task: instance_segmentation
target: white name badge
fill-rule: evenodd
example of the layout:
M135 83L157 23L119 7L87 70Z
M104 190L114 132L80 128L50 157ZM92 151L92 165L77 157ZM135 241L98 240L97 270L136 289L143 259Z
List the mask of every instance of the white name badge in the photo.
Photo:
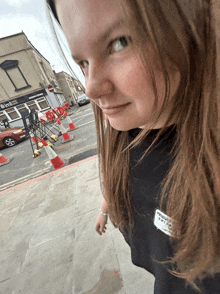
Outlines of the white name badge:
M174 237L174 234L172 232L172 222L173 222L171 218L162 212L158 209L157 209L155 213L154 221L154 225L160 230L166 234L170 236Z

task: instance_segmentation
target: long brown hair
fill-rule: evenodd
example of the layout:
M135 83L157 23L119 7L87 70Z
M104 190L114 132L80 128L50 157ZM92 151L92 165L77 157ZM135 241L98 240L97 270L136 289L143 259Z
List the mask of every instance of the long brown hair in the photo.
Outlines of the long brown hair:
M211 1L205 0L194 0L190 1L178 0L119 0L126 15L133 13L134 23L130 30L139 36L140 45L146 43L146 38L155 51L155 57L159 62L166 84L166 94L161 110L161 114L166 106L169 99L170 82L166 60L169 60L180 73L181 77L180 83L175 95L172 110L164 126L159 132L153 143L155 143L172 120L176 124L176 142L173 150L175 158L169 172L161 185L161 200L160 209L164 211L164 203L166 203L165 213L174 219L178 225L178 239L174 255L170 262L176 267L171 273L184 279L196 287L195 281L219 271L220 221L220 153L216 62L217 57L216 48L216 33L213 21L213 9ZM108 203L110 218L114 226L123 229L125 225L133 226L132 208L129 191L129 159L130 149L138 145L148 134L149 130L142 130L135 140L129 144L127 131L118 131L112 128L108 122L105 130L102 110L92 102L96 124L100 170L100 177L104 196ZM140 57L145 66L149 65L144 53L140 50ZM156 98L158 90L154 86ZM151 85L155 85L153 76ZM172 237L170 241L175 241Z

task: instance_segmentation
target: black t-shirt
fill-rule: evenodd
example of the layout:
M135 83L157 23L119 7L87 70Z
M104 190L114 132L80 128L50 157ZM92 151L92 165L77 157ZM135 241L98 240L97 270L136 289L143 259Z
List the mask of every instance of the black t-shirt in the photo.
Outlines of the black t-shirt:
M135 166L145 150L149 147L159 130L152 130L149 134L139 146L130 150L130 179L131 186L130 191L131 197L131 201L137 211L133 210L134 218L134 226L132 230L127 226L121 231L126 241L129 245L131 249L131 258L134 265L144 268L155 276L154 294L196 294L200 293L189 285L187 286L185 281L176 277L169 273L168 269L168 265L163 265L157 261L165 261L173 255L172 247L169 236L155 226L154 221L155 212L159 207L160 184L167 173L173 160L173 155L171 152L176 136L175 126L171 126L166 129L165 133L161 135L159 140L154 148L146 155L141 163ZM214 278L208 278L203 281L201 288L203 294L220 294L220 274L216 274ZM129 131L129 138L131 142L140 131L140 129L134 129Z

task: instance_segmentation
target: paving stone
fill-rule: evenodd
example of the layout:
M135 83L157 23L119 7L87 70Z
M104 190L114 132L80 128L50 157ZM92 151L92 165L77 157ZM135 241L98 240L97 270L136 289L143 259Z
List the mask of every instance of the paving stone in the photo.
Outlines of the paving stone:
M0 244L1 244L8 234L10 229L14 222L20 210L20 207L19 207L0 213Z
M46 215L57 211L70 206L74 205L76 201L76 185L77 179L78 178L74 177L73 178L65 180L61 183L57 183L50 185L49 189L48 193L49 192L44 204L45 204L45 207L41 215L41 217Z
M77 183L76 192L77 193L76 197L76 201L75 208L76 206L75 212L75 216L78 216L82 214L86 213L95 209L99 214L99 209L101 201L102 203L103 198L100 187L99 180L97 177L86 182Z
M27 252L25 256L25 260L22 265L19 272L9 280L7 280L0 284L1 293L8 294L16 294L20 293L25 294L47 294L51 293L56 294L70 294L72 290L73 278L72 268L73 258L73 237L70 231L61 236L37 246L31 247Z
M36 226L36 222L39 217L40 209L36 209L28 212L18 214L11 228L1 245L0 256L0 274L1 280L4 280L10 278L19 272L21 266L25 258L26 252L29 248L29 244Z
M66 232L68 231L72 231L75 227L75 223L74 216L75 206L71 206L64 209L59 210L55 212L39 218L36 222L36 227L33 233L32 239L31 239L30 243L30 247L35 246L48 241L52 239L56 238L62 235Z
M18 207L22 207L26 199L29 194L30 188L26 187L24 187L18 190L12 190L11 192L7 192L1 195L0 196L0 212L1 212L13 209Z
M116 292L112 292L112 286L119 290L123 287L122 280L115 250L111 235L107 233L102 237L97 234L94 229L95 219L97 214L94 210L93 212L87 213L76 218L75 252L76 252L74 260L74 269L73 271L75 279L74 284L74 289L72 293L82 294L87 293L98 293L98 289L104 288L106 292L99 292L102 293L118 293ZM105 274L111 277L112 284L106 284ZM118 270L118 275L114 273Z

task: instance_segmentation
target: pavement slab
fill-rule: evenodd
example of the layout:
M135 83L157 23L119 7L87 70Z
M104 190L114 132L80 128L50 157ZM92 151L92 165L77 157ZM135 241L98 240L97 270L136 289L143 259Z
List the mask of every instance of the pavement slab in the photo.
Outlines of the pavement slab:
M23 187L22 189L16 190L16 194L14 191L7 192L9 193L4 193L0 195L0 213L2 213L4 211L10 210L17 207L22 207L22 206L25 202L25 201L29 194L29 187L25 186L27 187Z
M21 267L25 259L25 256L29 248L29 244L33 235L36 226L35 222L39 217L40 209L34 210L17 215L17 217L12 226L5 237L1 244L0 258L0 262L1 266L0 269L0 273L1 281L4 280L10 279L14 276L19 273ZM1 287L5 284L0 282L0 293L13 293L11 292L1 292Z
M74 260L74 270L73 268L75 279L75 293L79 294L88 293L100 293L98 292L94 292L94 289L106 289L105 285L106 283L106 278L105 274L111 276L112 286L114 285L115 289L114 292L108 292L112 289L110 288L107 293L117 293L116 289L118 290L123 287L122 279L120 275L119 266L116 253L114 249L113 242L110 234L107 234L102 238L95 232L94 227L95 220L97 216L97 209L96 209L85 214L81 214L76 220L75 250L76 254ZM117 275L114 271L118 271ZM106 293L102 291L101 293Z
M1 234L0 235L0 244L4 240L13 224L20 210L20 208L18 207L14 208L12 208L12 209L8 211L4 211L1 213L0 214L0 230Z
M131 255L130 248L125 241L123 236L118 229L114 228L110 222L107 227L113 227L110 231L114 245L117 251L117 256L120 267L121 274L123 278L123 283L127 294L144 293L153 293L154 283L154 277L150 273L143 269L132 264L131 259Z
M21 208L21 212L24 212L30 210L35 209L44 205L49 194L48 195L48 190L51 184L52 178L51 176L50 178L44 179L40 181L36 181L36 182L28 186L29 187L29 191L28 196L25 197L25 201L22 206ZM25 187L21 189L25 189Z
M79 185L77 182L76 193L77 193L75 207L75 216L83 215L93 210L96 210L97 214L99 213L99 208L103 198L100 192L101 191L97 191L97 186L100 186L98 177L90 180L88 185L88 182L80 183ZM88 195L85 199L84 195ZM93 200L96 199L96 201Z
M74 177L66 180L64 179L62 183L55 183L50 185L47 192L47 197L45 203L44 208L40 217L45 216L52 213L67 207L74 205L76 201L76 192L75 194L76 186L76 181L77 181L76 177ZM61 195L58 198L57 195Z
M47 215L43 217L40 215L39 219L36 222L36 227L31 240L30 243L30 247L35 246L39 244L44 243L50 240L58 237L69 231L73 231L75 221L73 216L75 208L74 206L71 206L55 212Z
M25 256L25 260L20 269L18 274L13 277L13 286L8 279L1 288L2 293L11 293L16 294L20 293L31 294L45 294L49 293L58 294L68 294L72 292L73 276L71 270L73 258L73 237L70 231L57 238L36 246L31 247L27 252Z

